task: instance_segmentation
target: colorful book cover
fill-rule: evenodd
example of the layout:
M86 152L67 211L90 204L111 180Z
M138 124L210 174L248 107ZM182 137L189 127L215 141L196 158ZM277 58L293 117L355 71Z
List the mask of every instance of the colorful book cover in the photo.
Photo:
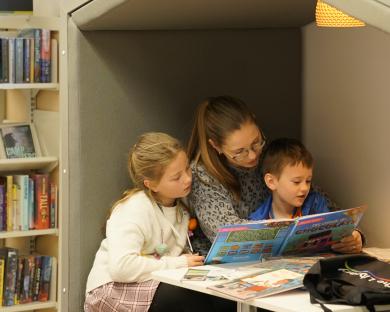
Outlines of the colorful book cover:
M29 197L28 199L29 193L29 176L27 175L16 175L12 178L14 179L14 183L18 186L20 190L19 194L20 216L20 229L23 230L27 230L29 229L28 218L28 204Z
M50 183L50 228L56 228L57 224L57 216L58 198L58 188L56 184L54 183Z
M23 257L18 257L17 262L17 274L15 290L15 300L14 298L15 304L20 304L23 285L24 261Z
M24 256L23 258L22 256L23 264L23 276L21 288L20 298L20 302L21 304L31 302L32 300L33 299L29 297L29 291L31 276L31 262L34 258L31 256Z
M349 236L359 223L366 208L365 206L355 208L301 217L293 219L286 219L264 220L243 224L232 225L224 226L219 229L216 237L205 260L204 264L254 261L266 257L284 255L310 255L321 252L326 252L330 250L330 246L345 236Z
M40 52L41 60L41 82L46 83L51 82L51 34L50 30L46 29L41 29L41 48Z
M295 227L289 233L279 253L281 255L304 255L330 251L330 247L335 243L339 241L344 237L351 235L353 231L359 223L367 206L361 206L359 207L320 214L304 216L296 219Z
M244 277L239 278L208 287L208 288L243 301L255 298L259 298L279 293L298 288L303 286L303 279L304 275L319 258L313 257L315 258L289 258L267 261L255 264L255 266L259 271Z
M260 260L263 256L274 256L276 255L288 232L294 224L293 220L264 220L250 223L224 226L219 229L216 237L205 260L205 264L212 264L236 262L243 262Z

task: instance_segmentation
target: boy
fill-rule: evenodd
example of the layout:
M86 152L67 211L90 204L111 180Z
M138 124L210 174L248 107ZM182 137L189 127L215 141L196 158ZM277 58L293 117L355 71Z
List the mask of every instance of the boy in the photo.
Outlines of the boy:
M313 214L328 212L329 210L327 203L326 198L319 193L310 189L313 171L313 159L310 153L301 142L295 139L287 138L281 138L271 142L264 153L263 164L262 164L264 179L265 183L272 193L259 207L259 208L248 217L253 220L288 218L293 218ZM332 249L337 252L346 253L356 253L361 252L364 238L360 231L354 230L351 236L346 237L336 244L332 245Z
M257 210L250 215L250 219L254 220L286 218L293 218L305 215L321 213L329 211L327 204L326 198L317 192L310 189L313 171L313 159L310 153L301 142L295 139L287 138L283 138L272 141L265 151L262 167L263 171L264 181L272 193L260 206Z

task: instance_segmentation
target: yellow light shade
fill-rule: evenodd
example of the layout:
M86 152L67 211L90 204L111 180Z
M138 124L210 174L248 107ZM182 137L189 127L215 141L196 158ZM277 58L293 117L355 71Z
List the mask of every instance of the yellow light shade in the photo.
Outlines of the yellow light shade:
M320 0L318 0L316 7L316 22L317 26L322 27L360 27L365 26L365 23L348 15L325 3Z

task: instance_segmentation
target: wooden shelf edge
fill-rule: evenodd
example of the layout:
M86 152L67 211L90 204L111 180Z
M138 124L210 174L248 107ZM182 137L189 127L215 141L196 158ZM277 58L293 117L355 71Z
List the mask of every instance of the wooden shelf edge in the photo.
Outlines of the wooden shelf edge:
M6 231L0 232L0 239L12 238L19 237L28 237L32 236L49 235L58 235L59 232L57 228L53 228L49 229L36 230L18 231Z
M24 158L6 159L0 159L0 172L13 171L33 170L36 169L45 169L49 171L55 168L58 164L58 157L45 156L47 157Z
M59 89L59 84L57 83L0 83L0 89L8 90L15 89L35 89L44 90L42 89L49 90L53 90L55 91Z
M49 29L53 31L59 31L61 23L60 17L32 16L34 15L1 15L1 25L0 29L13 29L36 28L44 28Z

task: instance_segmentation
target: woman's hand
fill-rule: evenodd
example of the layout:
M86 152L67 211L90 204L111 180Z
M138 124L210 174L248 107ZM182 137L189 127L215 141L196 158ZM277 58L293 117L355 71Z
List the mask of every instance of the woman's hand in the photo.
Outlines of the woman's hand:
M186 258L187 256L187 261L188 267L197 266L203 265L204 257L205 256L201 256L198 254L185 254Z
M356 253L360 253L362 250L362 239L360 231L354 230L351 236L345 237L342 239L337 243L333 245L332 246L332 250L336 252L350 254Z

